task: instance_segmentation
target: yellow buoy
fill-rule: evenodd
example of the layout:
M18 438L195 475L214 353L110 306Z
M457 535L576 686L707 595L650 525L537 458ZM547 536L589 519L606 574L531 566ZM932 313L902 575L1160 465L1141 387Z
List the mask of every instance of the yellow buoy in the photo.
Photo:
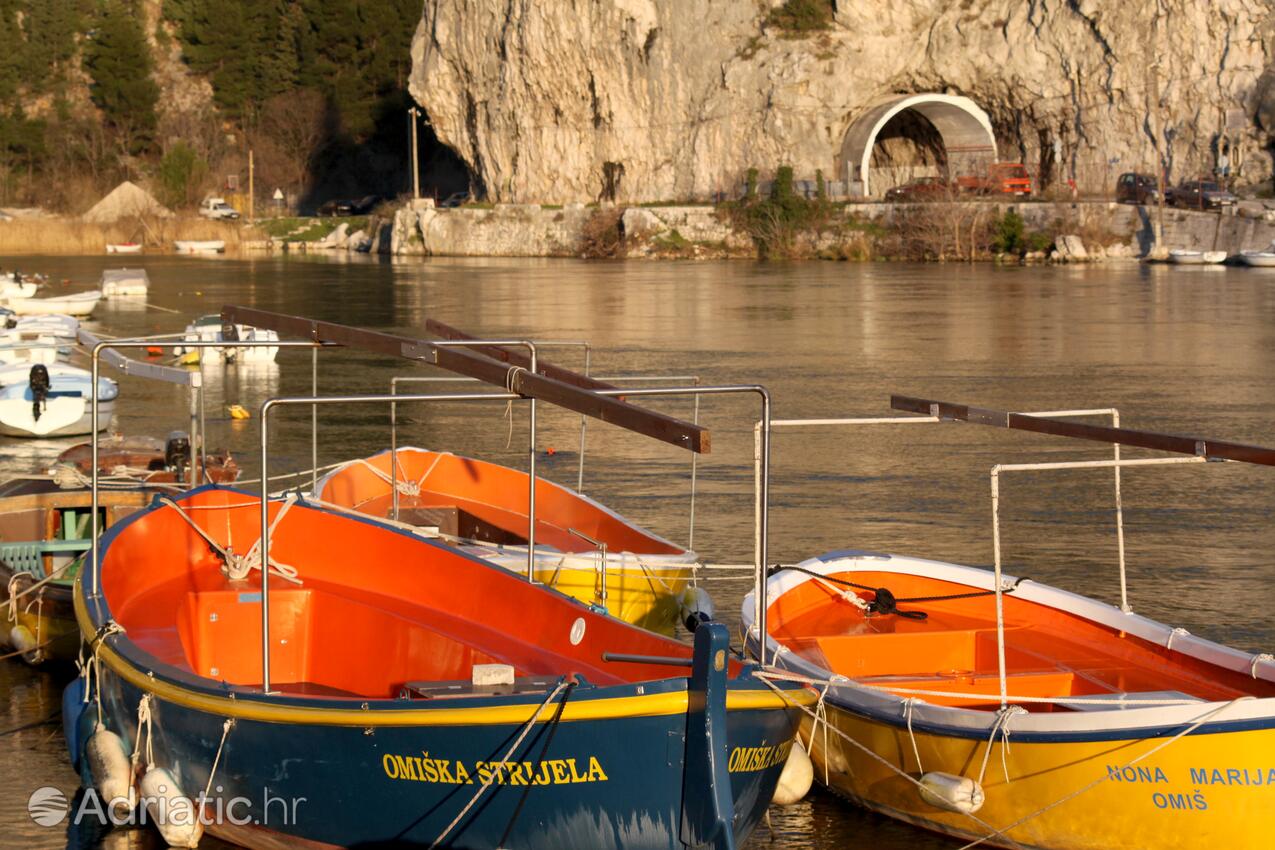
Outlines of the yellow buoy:
M178 361L180 365L197 365L200 361L200 352L196 349L184 353L180 356Z
M232 404L227 407L228 412L232 419L240 420L249 419L250 415L249 411L241 405L237 404Z

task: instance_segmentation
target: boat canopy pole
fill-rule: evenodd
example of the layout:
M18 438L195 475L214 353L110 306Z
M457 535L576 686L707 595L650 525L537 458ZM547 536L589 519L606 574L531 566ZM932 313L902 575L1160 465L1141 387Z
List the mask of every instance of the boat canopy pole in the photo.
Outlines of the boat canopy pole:
M891 409L938 417L942 420L958 421L1057 436L1111 443L1173 453L1202 457L1208 460L1228 460L1275 467L1275 449L1193 436L1174 435L1110 426L1091 425L1050 418L897 395L891 395Z
M102 340L85 331L80 331L80 342L91 347L91 469L90 566L92 593L90 598L97 598L100 593L99 498L99 440L100 432L99 385L101 364L104 359L125 373L190 386L192 393L198 392L202 399L202 372L146 363L120 355L118 349L145 349L153 346L154 339L112 339ZM317 348L326 347L329 343L310 341L262 341L239 341L232 347L270 347ZM226 347L224 341L182 341L183 348L200 349ZM192 435L192 448L195 441L201 435ZM312 433L312 440L317 440L317 434Z
M708 429L634 405L611 395L628 395L624 393L598 393L609 386L556 366L553 373L570 381L549 376L546 365L538 363L536 371L460 347L441 346L429 341L228 304L222 311L223 321L276 330L279 334L344 345L396 357L419 361L480 380L525 397L538 399L695 452L707 453L712 445Z

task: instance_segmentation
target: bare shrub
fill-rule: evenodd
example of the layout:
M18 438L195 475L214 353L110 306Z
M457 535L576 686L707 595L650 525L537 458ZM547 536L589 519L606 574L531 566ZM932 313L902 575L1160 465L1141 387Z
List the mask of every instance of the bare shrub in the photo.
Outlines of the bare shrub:
M593 259L621 258L624 254L624 235L621 230L621 221L623 210L617 207L596 209L582 225L578 251L581 257Z

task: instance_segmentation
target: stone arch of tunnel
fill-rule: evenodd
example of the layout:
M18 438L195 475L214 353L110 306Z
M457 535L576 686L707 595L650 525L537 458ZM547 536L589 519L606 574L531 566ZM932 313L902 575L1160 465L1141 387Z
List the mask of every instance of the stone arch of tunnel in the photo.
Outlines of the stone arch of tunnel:
M909 110L916 113L932 126L941 141L942 154L950 164L975 160L996 161L996 143L990 120L984 110L968 97L939 94L913 94L892 96L872 106L852 122L843 140L841 155L845 178L852 193L867 197L872 195L871 174L873 150L879 136L893 118Z

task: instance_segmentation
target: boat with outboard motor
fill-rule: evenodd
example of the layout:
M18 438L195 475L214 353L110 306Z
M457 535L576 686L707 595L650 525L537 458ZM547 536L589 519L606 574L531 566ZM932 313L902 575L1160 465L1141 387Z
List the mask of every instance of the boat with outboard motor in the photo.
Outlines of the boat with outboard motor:
M97 440L98 476L145 484L179 484L190 480L191 466L191 439L185 431L174 431L164 440L147 436L112 435ZM199 483L232 483L242 471L228 450L210 451L196 458L195 481ZM88 476L92 468L92 443L86 442L75 445L59 454L50 474L57 474L59 467L70 467L82 476Z
M635 524L587 496L539 477L536 483L535 579L586 603L596 605L627 622L670 635L679 621L712 619L712 608L707 593L695 585L697 555ZM376 517L395 519L413 526L427 528L460 549L519 573L527 568L529 477L525 472L491 462L418 448L399 447L395 469L389 451L345 463L322 476L314 490L316 500Z
M104 298L145 297L148 293L150 283L148 275L145 269L136 268L104 269L99 286Z
M92 432L92 412L90 407L93 385L91 372L63 362L45 363L16 363L0 367L0 434L21 437L68 436L86 434ZM99 377L97 386L100 430L108 427L118 393L118 385L111 379Z
M103 763L103 742L138 754L144 789L162 779L170 797L200 798L205 811L237 799L239 816L181 829L160 824L166 838L192 847L200 831L249 847L418 845L464 847L734 849L764 815L794 737L799 707L814 703L813 692L788 684L773 688L730 654L726 627L711 622L696 629L693 648L594 611L587 605L432 539L364 517L311 504L295 494L268 502L266 519L258 496L210 485L154 504L117 524L102 537L99 569L79 578L75 591L76 612L97 663L86 707L83 679L68 691L68 743L74 760L94 771L95 782L132 801L133 776L126 757ZM268 807L270 797L303 802L282 818Z
M50 478L15 479L0 485L0 605L5 625L0 631L0 642L32 666L51 661L73 661L81 643L73 608L71 591L85 552L89 550L91 491L82 488L64 489ZM99 492L99 507L105 528L146 504L152 496L139 490L111 490Z
M223 323L219 315L211 314L200 317L185 328L184 342L225 342L225 346L194 348L184 348L180 344L173 350L176 355L190 354L201 358L207 363L254 363L275 361L279 349L275 346L236 346L232 343L243 341L258 342L273 342L279 339L277 332L233 323Z

